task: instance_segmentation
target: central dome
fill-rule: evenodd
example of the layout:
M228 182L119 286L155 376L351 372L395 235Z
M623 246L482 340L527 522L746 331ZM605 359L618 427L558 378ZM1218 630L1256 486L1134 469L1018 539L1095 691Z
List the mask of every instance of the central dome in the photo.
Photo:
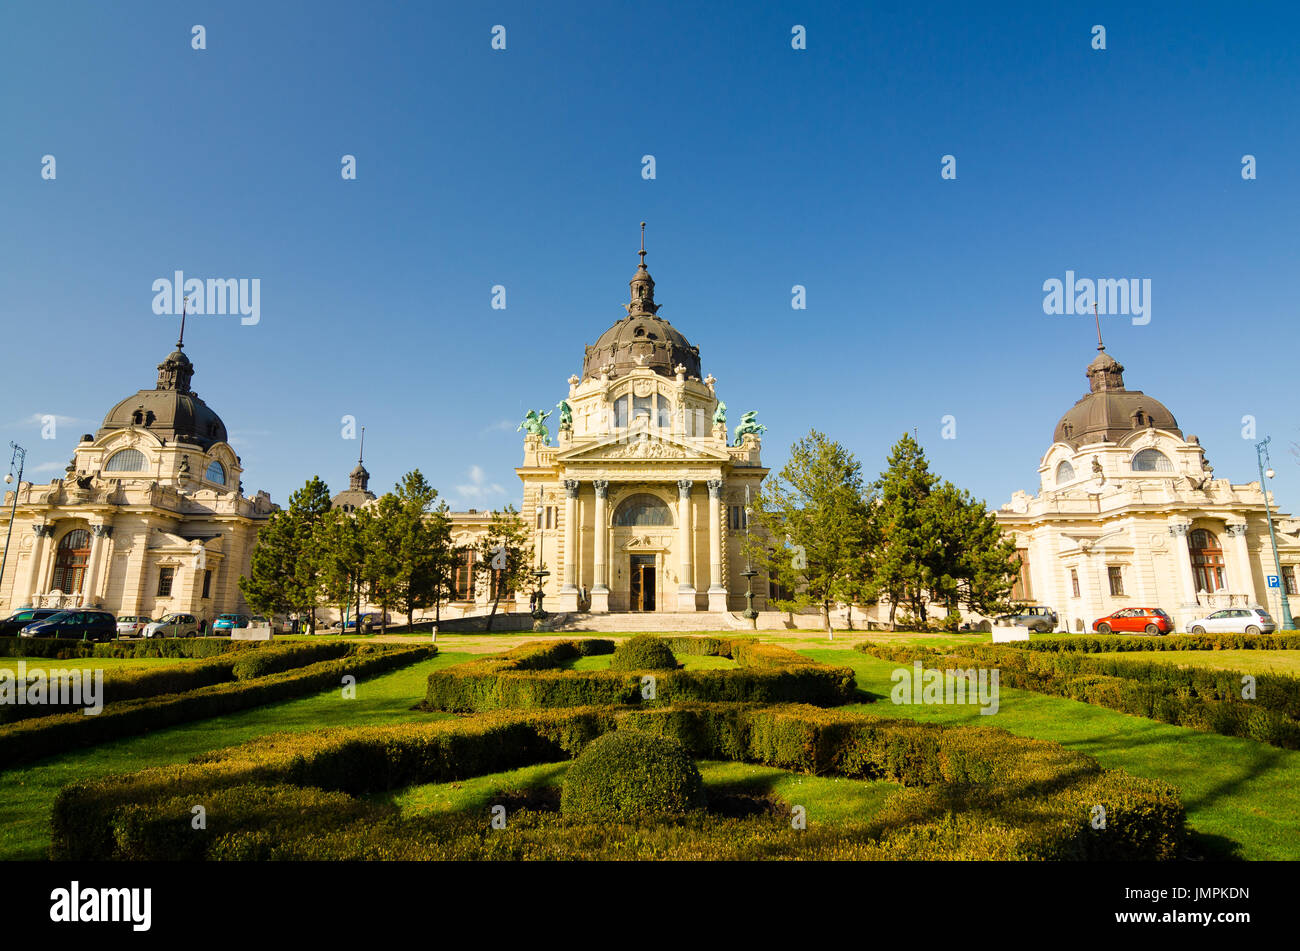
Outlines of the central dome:
M656 315L659 307L654 299L654 281L646 269L644 260L646 252L643 245L640 251L641 263L630 282L631 300L625 307L628 313L599 337L595 344L586 346L582 379L597 378L606 369L610 378L617 378L638 367L646 367L665 377L675 378L677 366L682 366L687 377L700 378L701 371L698 347L694 346L666 320Z
M134 426L145 428L164 439L198 445L204 449L227 441L227 429L220 417L189 388L195 368L183 351L183 341L178 341L177 348L158 365L158 380L155 389L143 389L117 403L105 417L97 436Z
M1171 432L1182 439L1182 434L1172 413L1164 404L1140 391L1126 390L1123 381L1123 366L1099 346L1099 354L1088 367L1086 374L1090 382L1090 392L1078 401L1059 421L1054 432L1054 441L1068 444L1076 448L1085 444L1100 442L1116 442L1134 430L1157 429Z

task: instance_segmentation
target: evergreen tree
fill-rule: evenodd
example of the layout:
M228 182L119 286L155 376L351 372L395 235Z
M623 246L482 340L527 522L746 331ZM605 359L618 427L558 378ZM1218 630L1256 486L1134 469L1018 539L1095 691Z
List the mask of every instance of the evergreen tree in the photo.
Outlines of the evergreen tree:
M363 508L354 513L345 512L341 509L333 510L322 518L313 537L313 555L319 566L318 576L320 596L326 601L339 607L341 619L354 611L354 617L359 616L364 586L364 573L367 553L361 523L369 519L361 514L367 510Z
M377 560L380 567L392 575L382 579L382 589L391 591L397 605L404 608L410 627L415 608L435 603L440 594L450 550L450 522L444 506L434 511L433 506L438 494L417 469L404 476L393 492L381 499L377 507L375 528L378 546L384 549L387 556Z
M250 606L256 611L272 616L292 610L301 613L311 612L311 628L314 633L318 584L312 537L316 525L330 507L328 486L318 477L314 476L292 494L288 509L275 512L259 532L252 556L249 576L240 578L239 585Z
M819 607L826 631L830 631L830 613L834 603L851 603L870 591L870 559L866 556L871 544L869 497L863 487L860 463L845 448L814 429L791 447L790 459L775 478L768 478L750 512L752 533L745 553L791 595L773 603L780 610L793 611L812 605Z
M319 564L315 556L314 535L320 522L332 510L328 485L317 476L313 476L301 489L292 494L289 507L294 533L293 584L296 604L300 615L304 609L309 612L309 633L316 634L316 609L320 602Z

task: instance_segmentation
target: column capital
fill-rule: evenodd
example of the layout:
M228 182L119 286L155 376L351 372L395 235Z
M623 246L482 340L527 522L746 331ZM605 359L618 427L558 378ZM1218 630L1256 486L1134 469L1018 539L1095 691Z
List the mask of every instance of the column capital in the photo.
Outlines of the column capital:
M597 498L606 499L609 485L609 480L597 479L592 482Z
M54 525L51 523L43 523L41 524L33 525L33 531L38 537L45 538L51 538L54 533Z
M1170 523L1169 530L1170 534L1174 536L1185 537L1191 528L1191 522Z
M92 534L97 537L102 538L110 537L113 533L113 526L101 524L99 525L92 525L91 528Z
M578 494L580 483L577 479L567 479L562 482L566 492L566 497L576 499Z
M688 498L693 486L693 480L681 479L676 482L679 492L679 497L683 499Z
M711 498L721 499L723 487L725 483L722 479L711 479L707 481L708 492Z
M1227 533L1231 536L1245 536L1248 529L1247 523L1230 523L1225 526Z

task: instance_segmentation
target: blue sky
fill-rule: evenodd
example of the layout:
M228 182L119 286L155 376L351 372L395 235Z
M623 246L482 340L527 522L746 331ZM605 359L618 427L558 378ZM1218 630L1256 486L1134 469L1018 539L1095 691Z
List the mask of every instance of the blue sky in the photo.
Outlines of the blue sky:
M267 488L281 502L312 473L343 489L358 449L340 436L344 414L366 426L366 463L380 492L418 466L457 508L518 504L519 418L562 398L588 344L623 314L642 219L661 312L695 344L734 416L753 408L768 427L764 460L775 469L811 424L846 444L874 475L900 433L916 429L937 471L997 506L1018 488L1037 489L1036 467L1059 416L1087 391L1083 369L1096 352L1091 318L1044 315L1042 282L1066 276L1150 279L1151 322L1102 318L1108 350L1127 366L1126 383L1166 402L1186 433L1199 435L1220 478L1256 479L1254 443L1242 438L1243 415L1272 437L1281 507L1300 511L1295 372L1300 62L1295 5L1113 4L823 4L5 3L0 12L0 286L5 366L0 435L27 445L37 482L61 475L76 443L116 401L153 382L178 322L152 312L152 281L173 275L261 279L260 323L204 316L186 326L196 391L223 416L245 467L245 491ZM41 440L38 417L59 416L57 439ZM807 286L807 311L790 309L792 285ZM1258 180L1241 179L1242 155L1256 155ZM342 155L357 156L357 180L340 178ZM791 50L792 25L807 27L807 50ZM956 156L957 180L940 179L942 155ZM494 284L507 287L507 310L489 307ZM494 24L506 26L506 51L489 48ZM1106 51L1091 49L1093 24L1106 26ZM642 180L642 155L655 155L657 179ZM206 50L191 49L192 25L206 27ZM57 179L40 177L45 154L56 156ZM943 416L955 416L957 439L941 439Z

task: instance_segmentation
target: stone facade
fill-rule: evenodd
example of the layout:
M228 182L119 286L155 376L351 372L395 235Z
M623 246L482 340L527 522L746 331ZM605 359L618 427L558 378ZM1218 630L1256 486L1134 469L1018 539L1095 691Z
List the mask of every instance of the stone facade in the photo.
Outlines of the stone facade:
M237 580L248 572L257 531L275 508L265 491L251 498L242 496L242 462L227 442L224 424L189 387L194 370L179 345L160 366L157 386L121 401L110 411L98 433L83 435L65 477L41 486L24 481L4 496L6 515L16 501L10 546L0 584L0 610L6 614L21 607L98 607L120 616L160 617L179 611L210 621L222 613L249 613Z
M1270 493L1282 571L1274 560L1266 518L1264 491L1258 480L1238 484L1215 476L1197 436L1184 437L1172 414L1153 397L1124 388L1122 367L1099 346L1100 354L1087 370L1091 390L1057 423L1053 442L1040 461L1038 494L1018 492L997 513L998 522L1014 537L1026 565L1017 595L1025 601L1053 607L1070 631L1090 630L1095 619L1126 607L1162 607L1183 631L1190 620L1227 606L1263 606L1282 624L1280 597L1295 590L1300 567L1300 522L1278 511ZM1281 575L1283 587L1268 589L1267 575ZM1293 615L1300 607L1300 597L1289 598Z

